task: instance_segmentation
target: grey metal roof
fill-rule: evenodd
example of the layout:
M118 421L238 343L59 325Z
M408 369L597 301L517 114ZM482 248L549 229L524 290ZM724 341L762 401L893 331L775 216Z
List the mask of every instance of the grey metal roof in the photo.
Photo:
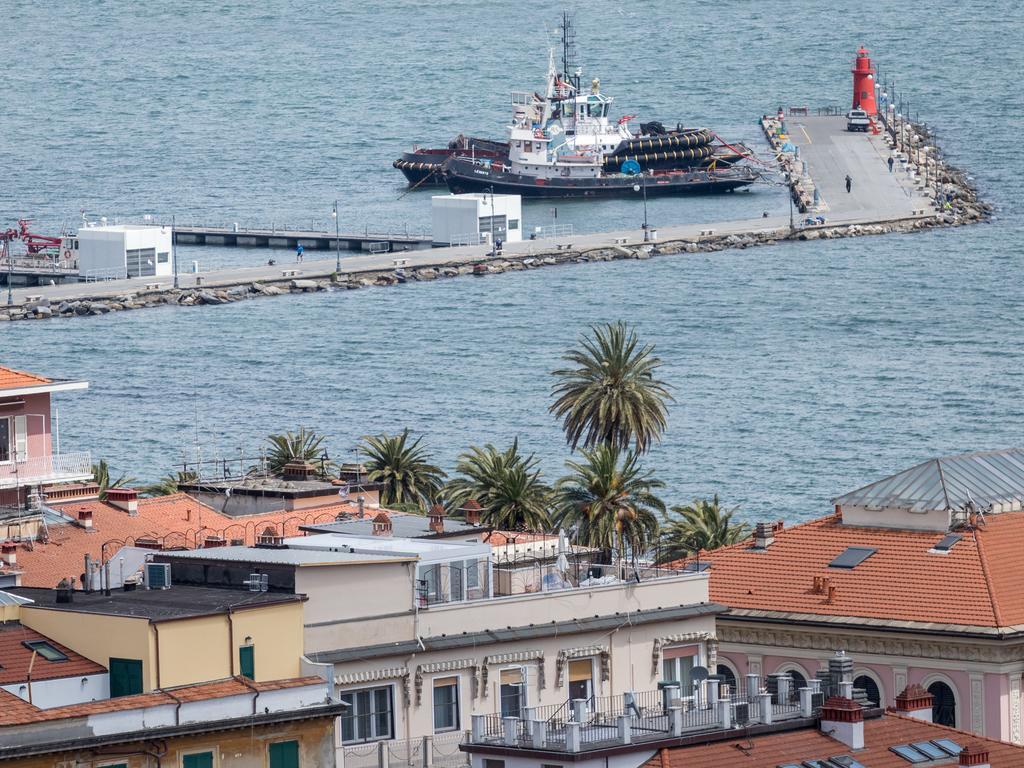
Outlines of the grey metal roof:
M396 538L441 538L486 531L484 527L471 525L461 520L444 518L444 531L440 534L435 533L429 529L429 518L420 515L406 514L394 514L389 517L392 525L392 536ZM316 524L301 525L300 530L363 536L373 535L373 519L365 519Z
M963 508L969 501L974 501L980 511L1004 512L1024 509L1024 449L1012 448L1003 450L971 453L932 459L831 500L833 504L865 507L873 509L892 508L907 509L916 512L955 510Z
M0 591L0 605L21 605L33 603L33 600L23 596L15 595L11 593L3 591Z
M637 625L725 613L730 609L717 603L701 603L598 616L513 627L422 638L422 644L415 639L375 645L307 653L307 657L318 663L337 663L372 659L405 654L472 647L603 630L611 630L624 625Z
M249 547L245 546L228 546L193 550L165 551L154 553L161 562L166 559L222 561L231 562L303 566L322 566L387 562L402 562L416 559L415 555L383 553L364 554L338 550Z

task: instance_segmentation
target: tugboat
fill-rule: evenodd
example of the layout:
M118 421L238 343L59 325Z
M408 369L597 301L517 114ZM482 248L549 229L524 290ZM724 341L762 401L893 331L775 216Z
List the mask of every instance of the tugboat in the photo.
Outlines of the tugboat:
M756 182L761 176L753 169L735 164L752 154L747 147L723 143L711 130L677 127L671 130L656 122L642 124L635 135L627 125L636 116L628 115L612 122L608 117L612 98L601 93L599 79L593 79L589 94L581 91L581 70L571 64L571 23L567 14L562 16L563 48L562 73L556 71L553 51L550 55L545 94L518 92L512 94L513 120L509 129L508 158L448 157L443 166L445 181L453 193L488 191L532 197L610 197L632 195L642 183L648 195L714 193L733 190Z
M421 148L414 145L412 151L403 153L401 157L393 162L393 167L400 170L412 186L431 185L444 185L444 175L441 169L445 161L452 157L465 157L491 160L508 158L508 143L475 137L467 137L460 134L448 144L447 148Z

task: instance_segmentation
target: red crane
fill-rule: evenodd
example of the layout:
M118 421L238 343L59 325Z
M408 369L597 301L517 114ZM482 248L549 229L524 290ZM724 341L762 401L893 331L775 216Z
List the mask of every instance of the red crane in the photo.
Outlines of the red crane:
M32 220L24 219L18 219L19 231L17 235L25 244L28 254L37 255L51 249L59 249L61 244L61 238L35 234L28 231L28 226ZM8 230L9 233L14 230Z

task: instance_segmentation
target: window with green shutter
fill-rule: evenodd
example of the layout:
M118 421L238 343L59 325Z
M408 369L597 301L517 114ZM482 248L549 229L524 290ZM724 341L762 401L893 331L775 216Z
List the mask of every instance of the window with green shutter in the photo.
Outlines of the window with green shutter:
M200 752L182 755L182 768L213 768L213 751Z
M293 740L283 742L273 743L268 746L269 758L269 768L299 768L299 748L298 741Z
M239 665L240 675L251 680L255 680L254 665L254 646L251 645L239 646Z
M122 696L138 694L143 692L143 665L141 660L115 658L111 657L109 661L109 681L111 698Z

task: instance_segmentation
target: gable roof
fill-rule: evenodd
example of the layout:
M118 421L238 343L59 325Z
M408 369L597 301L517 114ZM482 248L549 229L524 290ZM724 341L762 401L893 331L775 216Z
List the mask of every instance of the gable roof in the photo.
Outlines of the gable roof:
M191 549L202 545L207 537L221 537L226 540L239 539L251 546L267 526L273 526L282 537L300 535L299 526L333 518L341 512L358 514L354 503L336 503L301 511L286 511L248 516L229 516L219 512L184 493L138 500L137 514L133 515L104 501L72 501L62 504L52 504L53 508L75 520L80 510L92 512L92 527L87 529L71 523L49 525L47 542L36 541L18 548L17 565L22 574L21 582L23 586L54 587L63 577L74 576L77 580L84 570L84 557L87 553L95 560L112 557L122 545L130 545L143 538L155 539L166 547Z
M889 750L892 746L948 737L962 746L979 744L989 751L989 762L992 768L1016 768L1024 763L1024 747L907 717L887 711L881 718L864 719L865 748L855 752L814 727L748 737L740 733L734 738L709 744L664 749L644 763L643 768L775 768L780 765L799 764L804 760L825 759L833 756L850 755L867 768L909 768L910 763ZM955 766L958 761L954 758L948 764Z
M983 511L1003 512L1022 509L1024 505L1024 449L1011 448L1003 450L971 453L932 459L833 499L833 503L842 506L859 506L873 509L898 508L919 512L963 509L971 500Z
M0 366L0 391L7 389L14 389L29 386L52 383L50 379L34 374L2 366Z
M943 625L946 630L1024 626L1024 569L1019 568L1020 552L1024 551L1024 511L989 515L977 529L960 531L962 537L944 555L932 551L946 533L844 525L839 517L831 516L775 531L773 544L758 550L748 541L703 554L700 559L710 563L710 599L730 606L733 615L796 614L811 616L871 618L889 622L925 622ZM852 568L829 567L831 562L850 547L868 547L876 552ZM826 590L815 592L814 577L828 577L836 590L831 603Z
M0 685L5 685L21 683L27 681L29 667L32 663L32 680L37 681L104 673L107 671L104 667L78 654L72 650L17 622L0 624ZM33 651L23 643L43 640L68 657L66 661L48 661L38 654L33 665L32 661Z

